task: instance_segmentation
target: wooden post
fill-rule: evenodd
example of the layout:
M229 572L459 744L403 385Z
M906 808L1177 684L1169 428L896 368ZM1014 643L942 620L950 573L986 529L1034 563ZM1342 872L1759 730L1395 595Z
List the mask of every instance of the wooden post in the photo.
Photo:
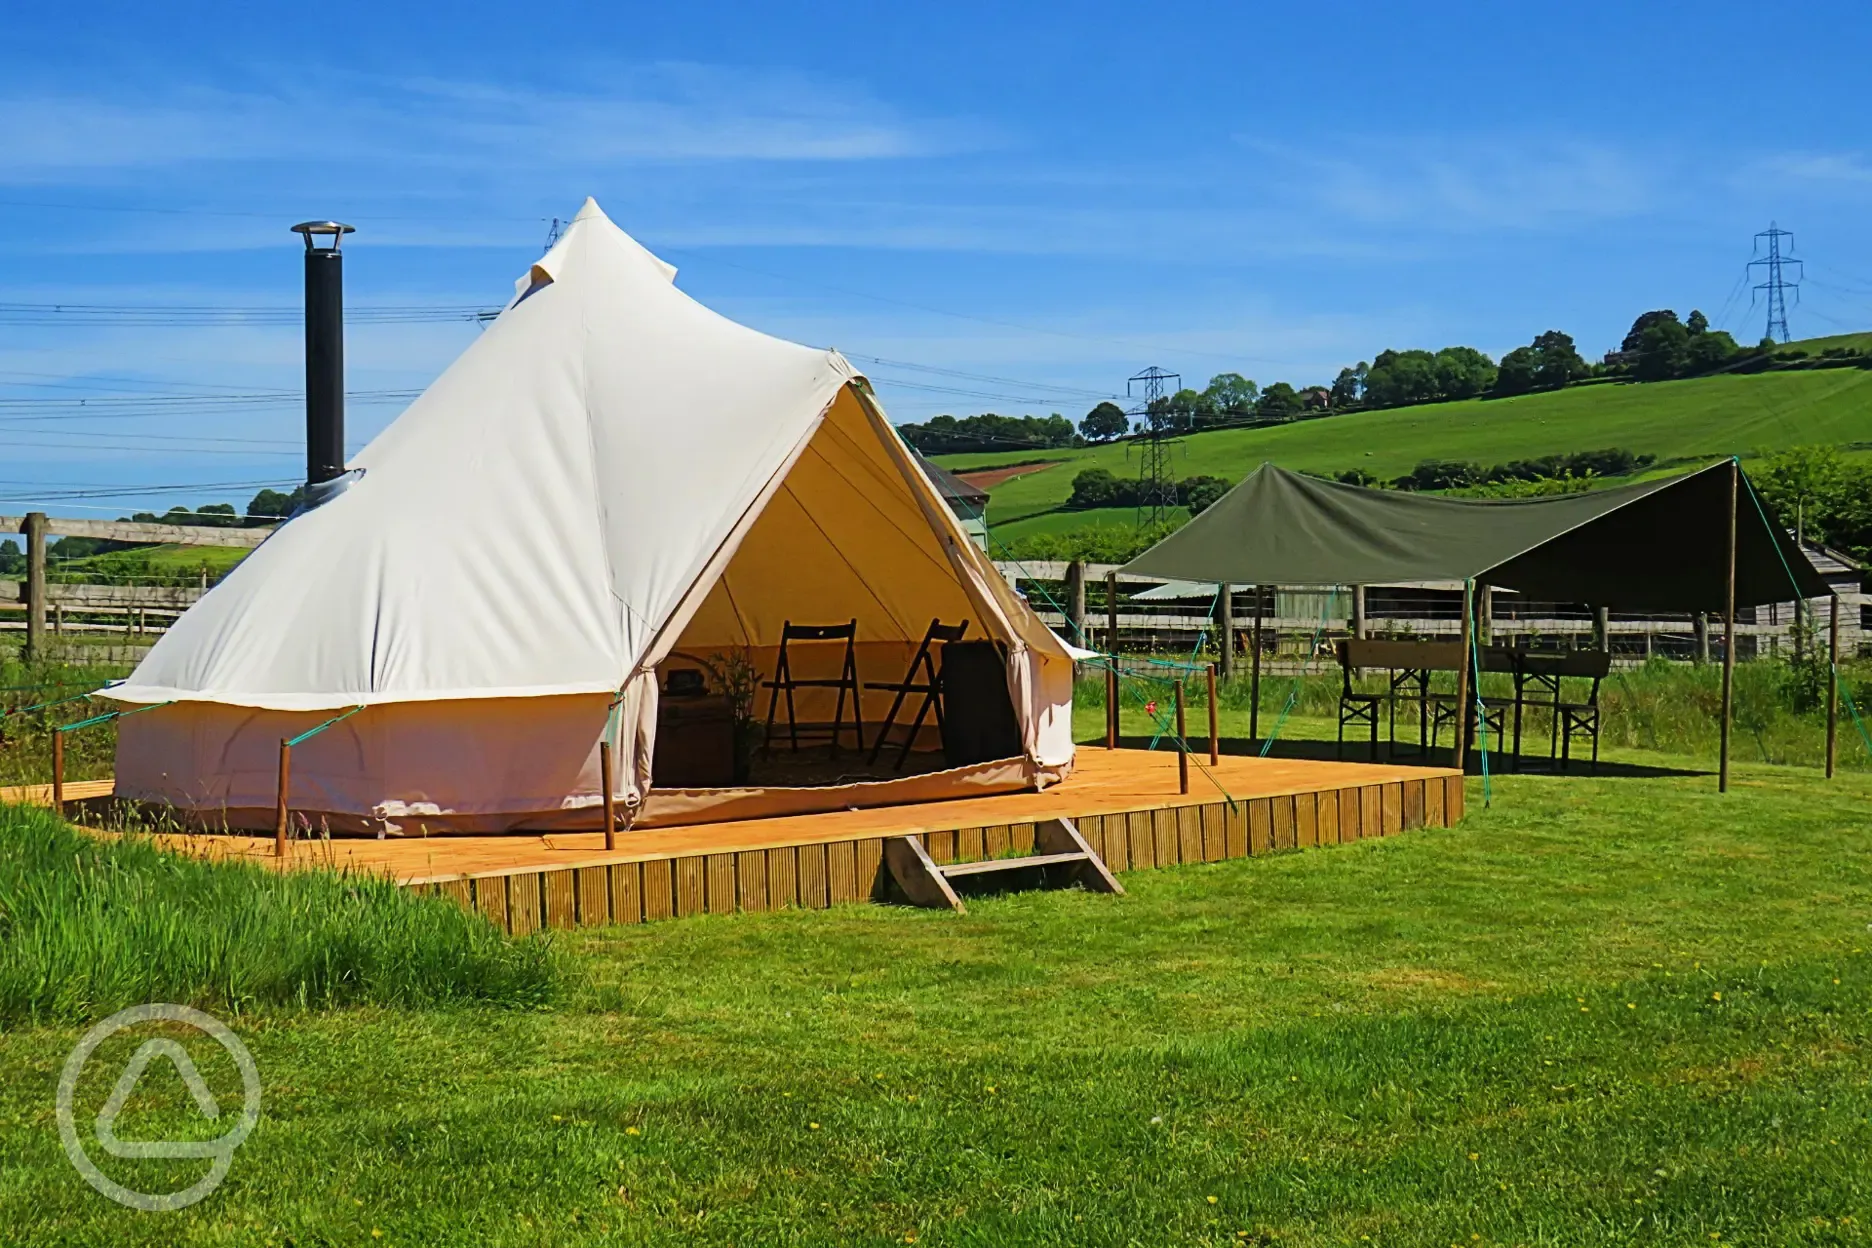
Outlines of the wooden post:
M1362 640L1367 639L1368 627L1366 589L1363 584L1352 586L1352 634L1355 639Z
M1217 670L1215 665L1210 664L1207 671L1208 718L1210 759L1212 767L1220 764L1217 683Z
M1477 634L1479 643L1484 646L1492 645L1493 641L1494 608L1493 597L1493 587L1487 584L1478 587L1477 604Z
M1250 740L1259 740L1258 726L1262 633L1263 587L1258 584L1253 588L1254 614L1251 632L1250 693L1251 708L1250 713Z
M1068 563L1065 581L1067 637L1076 645L1087 646L1086 629L1087 601L1085 580L1086 566L1084 560L1073 560Z
M291 747L289 739L282 738L280 744L276 801L275 857L286 858L288 851L290 756Z
M1454 765L1459 770L1465 768L1468 749L1469 704L1471 700L1470 679L1470 651L1472 643L1473 613L1473 583L1465 579L1461 599L1460 654L1456 685Z
M1694 623L1695 649L1695 661L1700 665L1710 662L1710 646L1708 612L1697 612Z
M64 794L64 733L55 727L53 731L52 746L52 804L56 814L63 818L65 809Z
M1609 608L1603 607L1596 607L1594 611L1594 643L1596 649L1609 653L1610 647Z
M1177 756L1178 760L1179 794L1189 793L1189 771L1186 735L1184 683L1179 679L1174 682L1174 694Z
M1106 575L1106 584L1108 624L1106 642L1108 662L1106 677L1106 716L1107 720L1106 743L1108 749L1118 748L1121 701L1120 681L1117 668L1118 632L1118 604L1117 573L1113 570Z
M1234 603L1232 585L1224 583L1218 585L1212 627L1217 642L1220 675L1224 682L1232 678L1234 669L1233 636Z
M1835 775L1837 752L1838 701L1838 670L1841 599L1836 592L1830 600L1829 645L1825 767L1825 777L1830 779Z
M40 511L26 514L22 532L25 536L27 560L27 633L25 657L29 662L45 658L45 640L47 605L47 555L46 551L47 517Z
M612 748L608 739L601 737L601 777L605 848L608 853L616 849L616 817L613 775Z
M1734 667L1735 659L1735 616L1739 464L1732 458L1728 501L1727 560L1724 624L1725 632L1722 679L1719 760L1719 792L1727 792L1729 781L1729 758L1732 727Z

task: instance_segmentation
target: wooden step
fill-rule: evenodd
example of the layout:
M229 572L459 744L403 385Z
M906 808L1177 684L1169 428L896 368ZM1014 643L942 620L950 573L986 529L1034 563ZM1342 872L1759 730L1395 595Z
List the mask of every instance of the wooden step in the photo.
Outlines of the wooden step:
M1042 854L943 864L936 864L936 870L946 878L1062 864L1072 862L1087 862L1091 856L1086 853L1074 851L1054 854Z
M1055 818L1035 825L1034 855L944 864L935 864L921 840L915 835L888 838L885 842L885 862L899 888L912 904L935 908L946 907L959 914L967 914L965 906L950 883L951 879L1036 868L1042 868L1043 887L1066 887L1079 883L1091 891L1122 895L1124 890L1069 819Z

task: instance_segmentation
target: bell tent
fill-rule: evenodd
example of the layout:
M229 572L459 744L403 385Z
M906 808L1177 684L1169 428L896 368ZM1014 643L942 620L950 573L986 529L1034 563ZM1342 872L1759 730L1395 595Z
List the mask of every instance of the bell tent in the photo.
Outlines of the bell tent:
M281 740L350 713L293 753L292 809L329 828L409 834L598 826L602 749L612 749L615 797L635 824L749 817L1042 787L1070 771L1072 658L969 540L857 373L839 353L781 341L722 318L675 288L673 271L587 202L561 240L516 283L516 296L474 344L349 464L343 487L289 520L185 614L111 697L144 709L120 719L116 792L231 827L271 827ZM738 657L740 670L772 676L784 624L853 622L864 683L899 682L932 621L966 622L1005 675L1009 755L898 777L666 790L656 785L661 668ZM864 690L868 721L878 722L879 690Z

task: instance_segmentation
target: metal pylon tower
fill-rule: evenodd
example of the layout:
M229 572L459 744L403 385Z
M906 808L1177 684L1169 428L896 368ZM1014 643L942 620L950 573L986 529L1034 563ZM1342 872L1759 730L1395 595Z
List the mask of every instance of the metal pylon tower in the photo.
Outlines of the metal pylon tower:
M1787 323L1785 291L1791 288L1799 302L1799 283L1804 276L1802 261L1783 255L1782 239L1789 240L1788 251L1792 250L1793 233L1780 229L1772 221L1770 228L1755 235L1757 258L1750 261L1749 268L1766 267L1768 280L1755 284L1752 290L1765 293L1767 306L1765 337L1785 343L1791 339ZM1790 267L1796 274L1791 281L1783 276ZM1766 256L1760 255L1764 238L1766 242Z
M1127 397L1143 400L1130 414L1143 416L1146 435L1136 443L1141 455L1135 520L1138 527L1166 522L1169 510L1177 505L1175 485L1170 473L1170 450L1177 444L1170 415L1162 401L1180 387L1180 375L1152 366L1127 380Z

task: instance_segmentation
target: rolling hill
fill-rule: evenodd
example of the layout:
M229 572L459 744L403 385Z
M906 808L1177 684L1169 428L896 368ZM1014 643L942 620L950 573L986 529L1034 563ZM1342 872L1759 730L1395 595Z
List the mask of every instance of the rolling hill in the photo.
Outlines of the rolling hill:
M1266 460L1299 470L1327 473L1358 469L1384 479L1399 476L1426 459L1461 460L1487 465L1563 452L1619 447L1658 457L1653 474L1737 454L1745 457L1794 445L1835 444L1872 452L1872 369L1849 367L1727 375L1654 383L1595 383L1507 399L1467 400L1334 416L1272 427L1218 430L1185 436L1174 453L1174 476L1214 475L1235 482ZM1061 461L991 487L989 520L1001 540L1098 524L1131 524L1132 509L1064 511L1076 473L1096 465L1124 478L1138 473L1137 451L1129 443L1079 449L943 455L937 460L954 472L1049 459ZM1827 346L1864 344L1872 334L1797 343L1815 353Z

